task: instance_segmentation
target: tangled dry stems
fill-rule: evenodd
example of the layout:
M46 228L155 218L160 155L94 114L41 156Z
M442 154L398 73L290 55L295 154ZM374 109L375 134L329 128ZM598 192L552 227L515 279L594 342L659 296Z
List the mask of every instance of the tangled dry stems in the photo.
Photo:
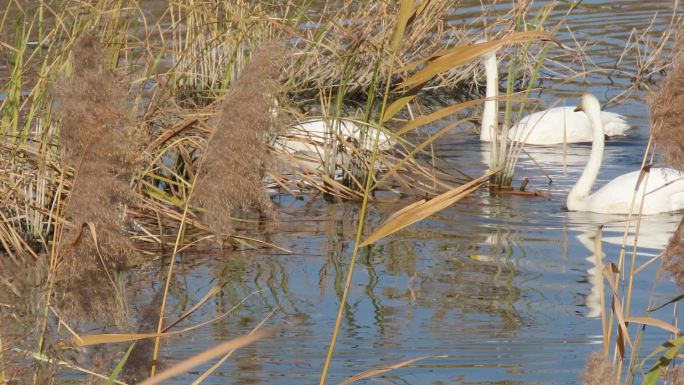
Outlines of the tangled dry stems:
M431 1L425 10L413 20L406 32L400 49L395 58L391 59L387 42L391 41L393 29L381 27L394 25L398 12L398 2L379 1L366 3L361 6L350 1L331 14L323 14L321 18L325 31L317 43L315 35L319 30L309 30L305 40L310 43L294 56L288 72L292 72L291 81L293 88L300 90L310 89L315 91L321 88L326 89L337 86L343 81L349 94L366 93L373 82L374 67L378 61L386 61L386 66L393 59L406 62L428 56L444 48L445 31L449 29L447 22L448 11L457 7L454 1ZM461 79L462 71L443 74L439 81L439 87L452 87Z

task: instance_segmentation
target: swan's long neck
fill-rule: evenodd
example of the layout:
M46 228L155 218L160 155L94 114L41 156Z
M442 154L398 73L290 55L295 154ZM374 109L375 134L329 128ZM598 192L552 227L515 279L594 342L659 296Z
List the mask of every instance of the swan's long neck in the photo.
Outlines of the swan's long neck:
M603 123L601 117L600 105L596 99L592 99L589 103L583 103L583 109L589 119L592 129L592 147L589 159L585 168L577 182L570 192L567 199L567 207L572 210L579 203L580 203L590 195L592 186L596 179L601 166L604 148L604 134Z
M480 137L481 141L492 141L497 132L498 101L495 99L498 95L498 78L497 59L495 53L491 52L483 57L483 63L485 68L486 82L486 97L487 99L484 104L481 130Z

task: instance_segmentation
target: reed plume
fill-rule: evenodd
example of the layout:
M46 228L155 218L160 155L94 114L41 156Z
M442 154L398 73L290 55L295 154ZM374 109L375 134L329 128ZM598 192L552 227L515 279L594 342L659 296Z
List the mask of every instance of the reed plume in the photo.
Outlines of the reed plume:
M129 114L127 96L128 91L121 78L105 66L105 55L97 37L87 33L76 42L73 51L73 77L59 80L55 90L56 107L61 118L60 144L64 163L76 171L65 215L75 225L66 230L60 251L63 268L76 275L123 265L135 253L126 232L125 206L134 200L129 184L134 171L134 157L139 154L140 142L132 134L133 120Z
M679 364L673 368L669 369L665 376L666 380L666 384L673 385L684 385L684 364Z
M679 51L669 73L664 79L660 90L649 95L648 102L650 106L652 134L660 152L664 155L666 161L677 169L684 170L684 30L678 34L675 50Z
M684 30L678 33L675 49L678 53L669 73L665 78L659 91L650 94L648 100L651 110L651 124L653 137L666 162L680 170L684 170ZM684 218L669 241L663 255L663 268L674 276L679 286L684 286Z
M583 385L617 385L615 367L606 355L602 352L594 352L589 356L582 380Z
M199 172L193 202L207 210L203 219L213 233L226 234L232 231L231 217L238 210L255 209L268 212L272 205L262 183L263 172L273 164L273 159L269 152L268 139L274 118L273 109L279 86L278 78L281 72L282 60L284 49L274 44L268 44L254 52L250 61L235 81L230 90L221 100L218 114L212 123L214 130L209 139L204 157L204 163Z

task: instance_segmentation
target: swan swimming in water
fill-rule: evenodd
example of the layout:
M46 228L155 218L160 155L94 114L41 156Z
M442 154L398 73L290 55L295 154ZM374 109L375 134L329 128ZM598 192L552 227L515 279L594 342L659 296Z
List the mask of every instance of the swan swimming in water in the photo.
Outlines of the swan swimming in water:
M593 133L592 150L586 166L580 177L568 195L567 200L567 208L571 211L586 211L609 214L628 214L635 190L641 171L636 171L619 176L608 183L591 195L591 189L597 177L602 161L604 146L604 132L599 101L592 95L584 94L576 110L584 112L590 121ZM670 168L651 168L649 174L641 181L632 213L639 213L642 194L646 191L641 212L645 214L654 214L664 212L676 211L684 208L684 173Z
M522 118L519 123L510 128L508 136L512 141L535 145L548 145L568 143L592 142L592 131L590 123L584 113L574 111L574 107L555 107L528 115ZM495 126L497 111L498 78L497 59L494 51L483 55L483 63L485 68L486 84L486 95L487 99L484 104L480 140L490 142L498 132ZM618 136L630 129L625 117L616 113L600 111L601 118L603 122L604 134L608 136Z
M344 119L335 120L313 119L289 127L285 134L279 136L274 143L274 148L287 153L299 159L302 164L311 169L321 169L328 157L328 153L336 144L340 144L364 151L371 151L376 136L378 132L375 127L368 127L364 130L352 121ZM394 144L392 138L381 130L378 141L378 148L381 152L390 150ZM337 163L345 163L344 158L338 153ZM354 156L353 150L349 150L345 156Z

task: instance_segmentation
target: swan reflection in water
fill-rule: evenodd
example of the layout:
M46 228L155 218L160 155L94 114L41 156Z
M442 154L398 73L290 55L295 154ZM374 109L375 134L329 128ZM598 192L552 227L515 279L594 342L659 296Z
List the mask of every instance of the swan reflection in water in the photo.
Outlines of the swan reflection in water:
M623 216L619 221L609 219L617 216L602 216L607 220L603 226L601 239L603 252L602 261L604 266L611 261L616 263L624 240L625 254L630 259L634 248L636 234L636 262L639 266L657 257L661 254L678 225L681 215L659 215L643 216L640 220L638 235L636 232L637 218L632 219L626 239L625 232L627 221ZM588 310L586 316L592 318L600 317L601 311L599 281L602 277L600 270L596 267L595 240L599 224L593 225L588 224L582 226L585 230L576 236L577 240L591 253L586 259L592 267L587 269L588 279L591 289L585 304ZM602 215L591 215L596 218ZM591 221L596 224L601 222Z
M478 250L469 257L474 260L482 263L504 265L517 269L540 272L566 271L570 265L583 266L579 271L586 269L586 274L582 274L582 278L574 281L581 283L582 287L566 288L575 292L583 298L584 316L591 318L601 317L601 310L599 285L600 271L596 266L595 247L595 238L598 227L602 225L602 262L604 266L610 262L617 263L627 224L627 217L622 215L610 215L582 212L564 212L566 222L560 227L553 226L562 218L549 218L547 233L526 234L524 229L516 229L505 226L497 226L495 232L488 235ZM640 220L636 251L636 262L639 267L659 256L664 249L679 223L681 215L662 214L658 215L643 216ZM634 246L637 220L636 216L631 220L625 243L625 255L630 259ZM531 253L536 254L541 251L545 256L540 260L525 257ZM563 233L559 238L554 238L551 233ZM579 245L571 240L577 239ZM589 287L584 289L585 281ZM582 264L581 258L587 262Z

